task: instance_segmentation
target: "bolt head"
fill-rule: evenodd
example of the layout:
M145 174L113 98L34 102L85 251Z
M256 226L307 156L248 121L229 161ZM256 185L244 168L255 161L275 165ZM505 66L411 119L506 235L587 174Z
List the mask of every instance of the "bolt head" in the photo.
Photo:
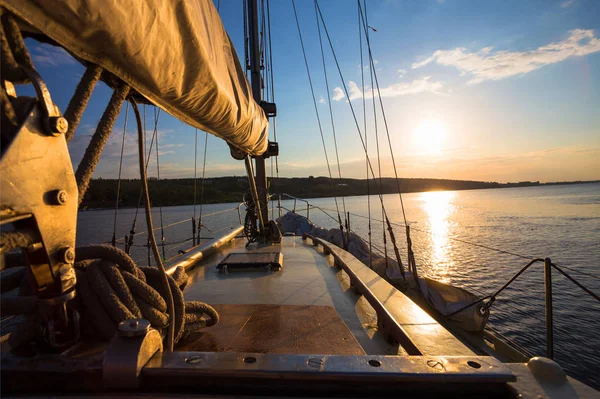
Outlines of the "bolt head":
M65 134L67 131L69 126L68 122L65 117L59 116L61 117L50 117L49 120L50 128L52 132L52 133L61 134Z
M67 247L62 250L62 254L61 259L64 263L68 263L69 264L74 263L75 259L75 253L72 247Z
M149 321L142 318L136 319L131 319L120 322L118 326L118 332L121 337L136 337L145 335L150 329L151 325Z
M56 195L56 202L61 205L64 205L67 201L68 196L67 192L63 190L59 190Z

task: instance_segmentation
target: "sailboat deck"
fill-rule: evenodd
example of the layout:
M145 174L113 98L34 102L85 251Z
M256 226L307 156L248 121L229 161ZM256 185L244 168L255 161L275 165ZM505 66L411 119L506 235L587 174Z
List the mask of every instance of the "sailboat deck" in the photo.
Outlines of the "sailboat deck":
M263 353L286 353L290 354L311 353L387 355L407 355L403 347L389 343L378 329L376 312L366 299L351 288L348 275L334 266L332 256L325 256L321 247L317 247L299 237L283 237L281 244L245 248L246 239L236 239L189 272L189 281L184 293L186 299L206 302L216 307L222 317L219 324L192 335L181 344L180 350L221 351L237 351ZM365 269L362 274L369 284L379 287L384 283L388 288L382 301L403 309L394 309L395 318L400 320L407 331L413 330L423 338L422 342L437 354L456 355L472 355L473 353L424 312L383 280L357 261ZM283 269L279 271L241 271L222 273L216 267L231 252L238 253L282 252L283 256ZM343 251L352 260L352 256Z

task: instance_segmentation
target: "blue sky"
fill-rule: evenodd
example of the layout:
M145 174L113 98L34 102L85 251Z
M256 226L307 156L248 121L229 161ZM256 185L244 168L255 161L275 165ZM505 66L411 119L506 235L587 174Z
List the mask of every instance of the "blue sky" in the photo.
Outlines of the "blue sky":
M593 0L530 1L388 0L367 0L369 24L378 31L369 34L400 177L426 177L504 181L539 180L544 181L600 179L600 2ZM277 129L280 153L280 176L328 175L292 8L289 0L271 0L275 94L278 107ZM309 0L296 0L298 12L330 159L335 159L326 97L332 98L343 177L366 177L364 153L350 112L348 98L340 96L341 81L326 45L330 94L325 89L313 2ZM362 92L366 97L369 156L376 161L369 69L365 68L365 89L361 89L357 2L349 0L330 0L319 2L359 121L363 125ZM194 168L194 129L161 112L159 123L161 177L192 177ZM63 112L84 69L62 51L30 41L33 57L55 100ZM71 147L72 161L77 164L112 92L102 83L96 88ZM216 137L208 136L207 176L244 175L243 163L231 159L226 145ZM239 55L243 55L242 0L220 0L220 14ZM122 111L94 177L116 177L125 115ZM130 114L125 152L124 177L137 177L135 134ZM393 176L388 147L379 121L383 175ZM204 132L199 133L199 156L203 154ZM153 110L148 108L147 124L153 125Z

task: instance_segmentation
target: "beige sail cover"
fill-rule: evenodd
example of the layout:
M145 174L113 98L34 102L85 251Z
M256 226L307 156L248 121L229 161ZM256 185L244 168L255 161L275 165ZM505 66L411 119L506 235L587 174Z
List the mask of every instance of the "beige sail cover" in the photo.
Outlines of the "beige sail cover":
M177 118L195 127L209 132L251 155L260 155L267 149L268 121L261 107L253 100L251 90L230 39L211 0L2 0L0 4L80 58L99 65L120 78L153 103Z

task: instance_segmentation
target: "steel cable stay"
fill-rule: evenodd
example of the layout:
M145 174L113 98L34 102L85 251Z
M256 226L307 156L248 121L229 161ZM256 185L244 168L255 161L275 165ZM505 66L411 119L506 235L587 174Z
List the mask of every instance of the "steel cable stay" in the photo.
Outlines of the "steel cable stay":
M234 207L232 208L228 208L224 210L214 212L203 216L204 218L221 214L228 212L234 211L238 209L238 207ZM164 230L165 229L184 223L188 222L192 220L192 218L187 218L182 220L171 223L164 226ZM135 234L139 235L148 234L148 230L140 232ZM156 231L160 230L160 227L157 227L152 229ZM124 240L123 238L117 240L117 244L118 243Z
M367 47L369 55L370 69L372 70L375 81L379 101L387 137L390 154L392 159L393 167L397 184L398 193L402 211L405 227L408 227L403 201L395 159L391 142L391 138L389 131L386 114L384 108L380 89L371 48L367 25L364 19L361 7L359 5L359 12L363 24L363 28L366 33ZM364 92L364 87L362 89Z
M126 240L125 252L129 254L129 249L133 242L136 232L137 218L139 214L139 210L142 202L143 194L143 187L144 186L140 187L140 192L133 221L132 226ZM149 164L152 150L154 143L155 138L155 134L153 134L151 140L148 153L146 157L145 168L146 174ZM143 127L144 139L146 136L146 107L144 104L143 113ZM159 109L157 119L160 115L160 109ZM121 240L117 240L118 243Z
M368 169L375 180L375 175L371 160L366 150L366 144L363 136L361 130L356 113L352 104L347 86L336 55L331 37L329 33L317 0L314 0L321 22L322 21L325 33L327 37L341 82L345 95L349 100L348 102L359 137L367 160ZM406 285L406 276L401 258L397 246L393 229L389 222L389 218L385 206L382 194L378 192L378 196L384 215L398 264ZM373 68L372 56L371 59L371 67Z
M159 148L158 125L157 107L154 107L154 114L155 118L154 131L156 143L156 154L157 176L157 181L156 183L159 196L160 194L160 168L159 157L160 153ZM160 228L161 232L161 241L163 260L166 258L164 245L165 239L164 233L163 220L162 203L159 203Z
M360 61L361 77L363 118L365 141L365 152L368 157L368 136L365 93L364 86L365 88L364 74L363 51L362 35L360 23L361 21L361 7L360 0L357 0L358 10L358 28L360 55ZM372 268L372 240L371 217L370 185L368 165L365 159L367 192L368 217L368 234L369 256L369 267Z
M206 227L203 224L203 213L204 197L205 177L206 165L207 151L207 147L208 133L205 131L204 151L203 162L202 176L201 187L200 204L199 217L197 227L198 244L200 244L200 239L201 235L202 227ZM211 231L208 228L207 230Z
M119 170L118 174L117 191L116 196L114 216L113 225L113 233L111 243L112 246L116 246L116 229L118 214L119 203L120 197L121 181L122 169L124 150L124 146L126 137L126 133L128 116L129 102L126 103L125 117L120 155Z
M340 165L339 152L337 142L337 138L331 100L328 76L326 65L323 45L320 24L317 8L315 4L315 18L316 20L322 61L324 78L325 82L327 97L328 108L331 122L335 153L338 173L338 177L342 179L341 167ZM343 226L342 219L340 216L339 207L336 196L334 198L338 216L338 221L340 228L341 235L343 238ZM342 206L344 218L346 218L346 208L344 195L342 197ZM348 226L348 223L346 219L346 226Z
M195 129L194 162L194 172L193 195L193 208L192 227L193 241L193 245L196 245L196 214L197 192L197 149L198 133L198 129Z
M370 80L371 92L371 97L373 109L373 121L375 137L377 158L378 169L379 187L379 192L382 192L382 182L381 161L378 129L376 104L375 99L373 75L374 73L374 68L371 68L369 63ZM386 231L385 227L384 214L382 209L382 233L384 252L384 257L386 264L386 268L388 267L387 242ZM368 25L367 3L365 0L364 6L364 10L365 20ZM367 30L366 34L367 44L369 41L369 30ZM363 94L364 92L364 86L363 88ZM360 2L359 5L360 8Z
M319 113L313 85L307 58L300 26L296 8L294 0L292 0L292 4L293 8L298 32L303 56L308 78L315 111L323 148L329 176L333 184L331 168L326 146L325 140ZM338 205L337 196L334 196L334 199L337 211L341 231L343 232L341 223L341 218ZM345 242L345 246L347 249L347 242ZM339 159L338 161L338 167L339 165Z

